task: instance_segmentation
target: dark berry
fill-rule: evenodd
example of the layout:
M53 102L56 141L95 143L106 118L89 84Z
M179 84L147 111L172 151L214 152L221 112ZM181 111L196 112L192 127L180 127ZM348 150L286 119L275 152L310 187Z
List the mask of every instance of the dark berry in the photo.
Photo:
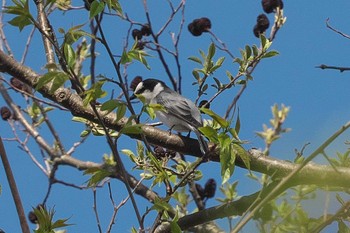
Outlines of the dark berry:
M11 85L16 88L20 90L22 90L24 85L23 82L22 82L18 79L14 77L13 76L10 80Z
M269 25L269 20L265 14L260 14L257 18L257 24L260 29L264 31L267 29L268 29Z
M259 27L258 29L258 25L255 25L253 31L254 35L258 38L259 38L261 33Z
M1 118L5 121L11 118L12 116L12 114L9 108L5 106L2 106L0 110Z
M200 184L196 183L195 185L197 192L201 199L202 200L204 200L206 196L205 193L205 192L203 188Z
M283 1L281 0L262 0L262 4L263 10L267 13L272 13L278 6L281 9L283 9Z
M142 32L141 31L137 29L133 29L132 32L132 36L134 40L138 40L142 39Z
M167 150L165 154L166 154L167 157L174 158L176 155L176 151L168 150Z
M260 14L257 18L257 22L255 26L254 27L253 31L255 36L258 37L268 29L269 25L269 21L266 15L264 14Z
M209 31L211 28L211 22L208 18L204 17L200 18L197 22L198 27L204 32Z
M200 108L204 106L204 108L205 108L209 109L210 107L210 103L206 100L202 100L199 104L198 108L199 107Z
M193 22L188 25L188 29L193 36L199 36L203 33L198 29L200 28L197 28Z
M216 190L216 181L213 179L208 179L207 183L206 181L204 192L205 190L205 195L207 198L211 198L214 197Z
M193 36L199 36L204 32L208 32L211 28L211 22L208 18L204 17L201 17L203 18L193 20L188 26L188 29Z
M155 157L160 158L165 157L165 153L166 153L163 147L157 146L155 146L154 149L154 153Z
M139 83L142 81L142 77L141 76L137 76L131 81L130 85L130 89L134 91Z
M13 76L10 80L11 85L17 89L23 91L27 93L31 93L31 88L18 79L14 77Z
M28 218L31 223L36 224L38 220L36 215L35 215L34 211L30 211L28 215Z
M149 24L144 24L141 29L141 33L143 36L147 36L151 35L151 31L152 32Z

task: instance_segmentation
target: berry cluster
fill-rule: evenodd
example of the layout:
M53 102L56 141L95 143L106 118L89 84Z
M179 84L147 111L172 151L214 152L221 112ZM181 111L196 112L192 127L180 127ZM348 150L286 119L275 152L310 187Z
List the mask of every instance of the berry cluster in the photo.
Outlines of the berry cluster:
M203 18L193 20L188 26L188 29L193 36L198 36L202 35L203 32L208 32L211 28L211 22L208 18L204 17L201 17Z
M269 25L269 21L266 15L264 14L260 14L257 18L257 22L255 26L254 27L253 31L255 36L258 37L262 34L268 29Z
M268 14L274 12L277 7L281 9L283 9L283 1L281 0L262 0L262 6L264 11Z
M195 183L196 189L198 193L201 198L201 200L206 200L215 196L216 188L217 185L215 180L211 178L212 179L208 179L206 183L204 189L200 184L196 183L196 185Z
M154 149L154 153L155 157L159 159L164 158L174 158L176 156L176 152L174 151L169 150L165 150L164 148L159 146L155 146Z
M141 41L141 40L143 36L147 36L151 35L152 31L150 26L149 24L145 24L140 28L142 29L133 29L132 31L132 35L133 39L138 41L138 46L137 44L138 49L142 50L144 47L144 42Z

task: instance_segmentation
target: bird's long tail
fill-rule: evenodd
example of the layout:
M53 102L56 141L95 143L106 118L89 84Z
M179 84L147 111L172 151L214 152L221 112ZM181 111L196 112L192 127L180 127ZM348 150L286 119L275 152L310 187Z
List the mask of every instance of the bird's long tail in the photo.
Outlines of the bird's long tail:
M200 147L201 153L202 151L202 156L205 156L207 154L208 150L208 142L206 141L204 136L196 129L194 131L198 139Z

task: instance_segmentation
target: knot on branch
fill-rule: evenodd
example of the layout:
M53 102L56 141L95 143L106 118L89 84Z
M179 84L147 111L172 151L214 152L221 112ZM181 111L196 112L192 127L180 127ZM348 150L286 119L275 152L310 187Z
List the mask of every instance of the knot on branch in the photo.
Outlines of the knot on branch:
M70 92L66 89L61 88L57 90L55 94L56 100L60 103L61 103L68 99L69 93Z

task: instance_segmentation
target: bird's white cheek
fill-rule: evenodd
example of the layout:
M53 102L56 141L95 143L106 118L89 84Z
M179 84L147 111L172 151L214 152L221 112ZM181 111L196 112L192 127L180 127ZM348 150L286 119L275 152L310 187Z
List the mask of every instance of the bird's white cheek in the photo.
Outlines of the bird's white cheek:
M149 104L153 98L153 94L148 92L147 93L143 93L142 95L144 98L147 104L148 103Z

